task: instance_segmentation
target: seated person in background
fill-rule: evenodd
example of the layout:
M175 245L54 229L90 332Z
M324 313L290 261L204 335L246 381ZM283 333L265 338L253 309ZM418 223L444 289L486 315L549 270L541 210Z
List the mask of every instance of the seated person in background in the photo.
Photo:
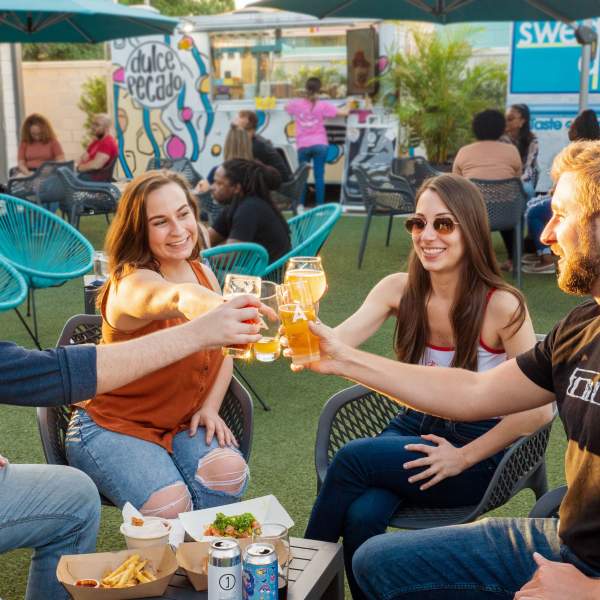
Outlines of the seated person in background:
M95 138L88 146L86 152L82 155L77 163L77 169L82 179L94 181L111 181L111 175L105 172L95 173L95 171L100 171L112 163L118 157L118 147L115 138L110 135L111 121L110 117L105 114L98 114L93 117L92 128Z
M49 121L43 116L34 112L26 118L21 127L20 142L18 150L18 170L21 175L26 176L30 175L43 163L49 161L65 161L65 156L63 150Z
M68 346L43 351L27 350L9 342L0 341L0 403L21 406L54 406L71 404L125 385L203 349L258 340L260 335L251 335L252 326L242 322L249 318L257 318L256 308L244 309L246 305L258 306L257 299L246 295L220 305L208 314L176 327L123 343L97 346L92 344ZM100 499L95 485L85 473L67 466L11 464L0 455L0 554L19 548L34 548L24 600L67 600L71 597L56 578L56 565L63 554L95 552L100 516ZM136 398L122 397L123 405Z
M256 133L258 126L258 117L254 111L246 110L241 110L234 121L234 125L246 131L252 142L252 148L253 158L260 161L266 165L273 167L278 171L282 182L286 182L292 179L293 175L287 162L277 149L273 145L270 141L261 136Z
M472 122L472 129L477 141L461 148L458 152L454 160L452 172L470 179L484 179L491 180L512 178L521 176L522 167L520 157L516 147L499 141L505 131L505 116L498 110L485 110L475 115Z
M427 180L418 192L415 217L406 222L412 236L413 247L409 260L408 272L389 275L375 286L357 312L333 330L335 338L356 348L377 332L388 318L396 319L394 347L398 360L420 365L464 368L473 371L487 371L534 346L535 336L522 294L501 278L493 252L487 214L483 199L477 187L462 177L446 174ZM359 546L373 536L384 533L396 508L405 501L424 506L445 508L478 504L486 490L507 446L524 434L531 433L550 420L553 412L549 406L524 413L472 422L451 421L410 409L400 412L379 436L351 441L338 451L331 464L312 511L304 537L334 542L343 536L346 571L354 600L367 597L358 588L352 572L352 558Z
M526 217L529 235L533 238L536 248L536 254L524 257L523 262L523 272L535 274L554 274L556 270L556 258L549 247L541 242L541 235L546 225L552 217L551 203L552 189L549 194L529 200L527 204ZM600 128L595 110L589 109L581 112L572 122L568 132L570 142L581 140L600 140Z
M232 358L223 356L220 349L199 351L168 367L111 392L98 395L80 406L71 419L67 436L66 452L69 463L87 473L101 492L120 508L128 500L144 514L173 518L181 512L239 501L247 485L248 468L236 445L234 436L218 414L232 375ZM99 304L103 320L102 328L103 344L133 339L183 323L206 311L206 304L219 305L222 301L218 284L210 269L199 262L198 208L185 180L175 172L149 171L130 182L124 191L106 238L106 247L111 275L99 294ZM123 398L134 400L124 405Z
M236 159L227 161L217 169L212 190L215 201L227 206L209 229L209 237L212 246L224 243L253 242L262 245L267 251L271 263L287 253L291 248L289 227L277 206L272 201L271 192L279 188L281 181L276 170L257 161Z
M479 140L460 149L456 156L453 166L453 172L468 178L491 180L515 178L522 177L522 163L516 146L499 140L503 136L506 125L505 116L498 110L485 110L474 116L472 127L475 137ZM508 259L499 267L505 271L510 271L512 267L512 244L513 234L512 230L500 231L507 251Z
M225 139L223 154L224 162L233 159L240 159L253 160L252 144L251 140L245 131L232 124ZM198 183L194 191L197 193L204 193L209 191L211 186L214 182L214 176L218 165L211 169L207 177Z

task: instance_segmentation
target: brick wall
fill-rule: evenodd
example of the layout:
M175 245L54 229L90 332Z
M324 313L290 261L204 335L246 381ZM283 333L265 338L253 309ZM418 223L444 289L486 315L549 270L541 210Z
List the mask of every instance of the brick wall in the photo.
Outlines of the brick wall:
M106 76L107 84L110 80L111 65L109 61L50 61L46 62L23 62L23 80L25 115L35 112L43 114L51 123L65 152L66 160L77 159L83 151L81 144L85 114L77 107L82 91L82 85L89 77ZM112 94L108 94L109 114L112 109Z

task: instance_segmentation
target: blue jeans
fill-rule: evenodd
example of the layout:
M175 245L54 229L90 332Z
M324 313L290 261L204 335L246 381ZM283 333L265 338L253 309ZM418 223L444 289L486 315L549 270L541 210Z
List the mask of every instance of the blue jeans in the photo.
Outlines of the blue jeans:
M472 423L458 423L431 416L410 409L396 417L378 437L354 440L339 450L328 469L325 480L313 508L305 534L306 538L335 542L343 536L346 573L354 599L364 598L352 575L352 558L356 550L368 539L385 531L397 507L405 500L425 506L449 507L476 504L482 497L502 456L502 452L476 465L454 477L445 479L426 491L420 491L419 487L423 482L409 483L407 479L424 468L407 470L402 466L405 462L422 457L422 453L405 451L405 444L416 443L434 445L418 436L429 433L443 437L456 446L463 446L486 432L497 424L498 420L489 420Z
M315 146L306 147L298 149L298 157L300 164L313 162L313 174L315 183L316 199L316 204L321 206L324 202L325 194L325 181L324 177L326 160L328 145L313 145ZM300 198L300 204L304 206L305 200L306 186Z
M205 429L201 426L193 438L188 431L182 431L173 438L173 453L169 454L162 446L134 437L111 431L96 424L85 410L79 409L73 415L66 436L66 453L69 463L87 473L96 484L101 493L113 502L116 506L121 507L128 501L140 510L154 492L176 483L184 482L191 495L194 509L200 509L239 501L247 485L247 480L239 494L230 494L206 487L195 477L199 461L218 446L215 436L209 446L205 441Z
M10 464L0 470L0 554L18 548L34 548L29 573L26 600L50 599L55 600L68 600L70 596L56 578L56 568L61 555L94 552L100 517L100 499L96 487L87 475L70 467L51 465L28 465Z
M422 600L512 600L516 591L531 579L537 568L532 555L536 551L550 560L571 563L588 576L596 577L600 575L576 557L570 549L561 545L558 535L558 519L511 519L489 518L469 524L415 531L384 534L370 539L355 553L353 564L354 575L367 598L379 600L417 599Z
M551 249L540 241L541 234L546 225L552 217L551 202L551 196L548 195L530 200L527 204L526 214L525 212L529 234L533 238L536 248L537 255L547 254L551 254Z

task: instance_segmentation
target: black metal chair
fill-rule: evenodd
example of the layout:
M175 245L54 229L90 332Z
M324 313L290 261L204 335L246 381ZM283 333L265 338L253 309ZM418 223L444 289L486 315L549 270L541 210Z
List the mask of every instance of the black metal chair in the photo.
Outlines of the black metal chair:
M74 161L66 161L62 162L54 161L48 161L41 164L39 168L31 175L24 177L14 177L10 179L7 184L7 194L24 199L39 205L44 204L40 197L40 190L45 182L46 182L52 177L56 177L58 168L64 168L72 172L74 169Z
M550 491L543 495L536 503L529 514L529 518L559 518L559 508L567 492L567 486L565 485Z
M150 158L146 167L146 171L157 169L165 169L174 171L183 175L192 189L194 189L202 177L195 169L192 162L187 158L176 159L164 158Z
M233 377L224 399L219 413L239 442L239 448L247 463L250 456L252 443L253 421L253 404L250 396L244 387ZM52 407L41 407L37 409L37 421L45 457L48 464L67 465L65 449L65 437L73 407L63 405ZM56 346L65 346L90 343L99 344L101 337L101 326L102 320L99 315L75 315L69 319L65 325ZM102 496L102 503L112 506L112 502Z
M310 164L302 163L294 173L292 179L282 183L281 187L277 191L272 193L272 197L281 210L292 210L293 214L297 214L297 207L299 200L306 185L310 171Z
M115 157L105 165L98 169L82 172L78 174L81 180L99 183L109 183L115 180L113 176L118 157Z
M62 186L62 197L60 201L60 208L70 224L79 229L81 216L88 216L96 214L105 214L108 222L108 214L115 213L120 195L120 190L114 185L110 183L90 181L85 181L77 177L75 173L64 168L59 168L57 174Z
M201 218L207 220L210 227L225 208L225 206L218 203L213 197L212 193L209 189L208 191L196 194L200 208Z
M415 194L426 179L437 176L441 173L432 167L424 157L406 157L404 158L397 158L393 159L390 172L390 176L392 180L399 178L403 178L407 180Z
M366 211L366 218L358 258L358 268L361 269L371 221L373 216L385 216L389 217L386 241L386 246L389 246L394 216L411 214L415 211L414 193L407 181L399 177L382 183L380 179L376 180L362 167L356 166L354 170Z
M433 508L403 503L390 522L391 526L403 529L418 529L467 523L475 520L481 515L502 505L524 488L532 488L538 500L548 490L544 456L550 435L551 421L531 435L520 438L510 446L497 468L485 494L477 505L449 508ZM317 475L317 492L324 480L328 466L339 449L353 439L376 436L386 427L390 420L403 409L390 398L360 385L356 385L334 394L326 403L319 418L315 450L315 464Z
M500 180L489 180L475 179L471 180L480 190L485 199L491 231L513 231L513 274L517 287L521 287L522 278L521 265L523 238L523 220L527 197L519 177Z

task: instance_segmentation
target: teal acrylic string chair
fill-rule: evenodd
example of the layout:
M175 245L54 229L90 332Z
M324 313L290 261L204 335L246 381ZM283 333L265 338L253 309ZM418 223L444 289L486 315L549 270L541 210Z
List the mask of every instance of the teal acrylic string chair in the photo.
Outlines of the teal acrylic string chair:
M260 276L268 265L268 253L263 246L253 243L238 243L218 246L202 251L202 258L207 261L215 274L222 289L227 273ZM237 366L235 366L236 373L266 411L271 410Z
M15 309L24 301L27 295L27 285L24 279L16 269L2 258L0 258L0 312Z
M202 251L202 258L206 260L215 274L221 287L223 286L226 274L231 273L260 276L264 271L268 264L268 254L265 248L257 243L240 243L221 245Z
M342 214L342 207L338 204L326 204L312 209L292 218L287 222L290 228L292 248L290 252L268 265L262 274L262 278L282 284L286 264L289 259L295 256L316 256L319 252Z
M29 298L33 315L33 332L32 337L39 349L37 322L34 291L39 289L61 285L67 281L81 276L91 270L93 250L92 246L77 230L61 219L48 211L27 201L6 195L0 194L0 255L22 275L29 288Z

